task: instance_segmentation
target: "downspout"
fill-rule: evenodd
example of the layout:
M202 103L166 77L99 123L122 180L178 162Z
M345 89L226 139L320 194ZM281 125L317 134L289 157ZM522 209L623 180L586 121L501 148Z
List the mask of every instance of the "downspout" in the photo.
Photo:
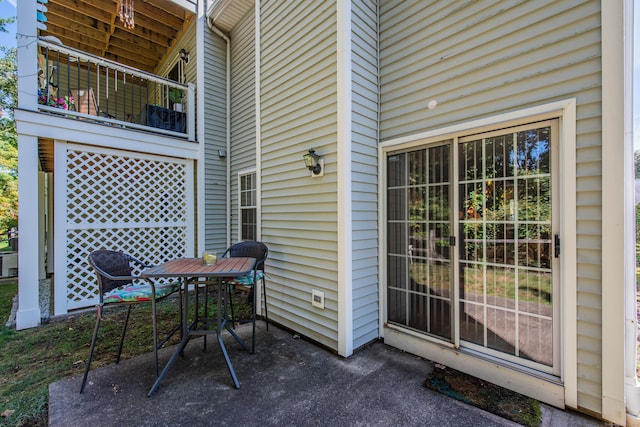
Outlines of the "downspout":
M384 332L386 305L385 289L386 285L386 270L386 261L385 246L383 242L384 217L382 212L383 198L383 187L387 181L383 179L384 161L384 152L381 147L381 65L380 42L380 2L376 0L376 79L376 96L376 146L378 169L377 174L378 196L377 210L378 226L378 281L379 285L378 290L378 334L379 338L384 338Z
M220 30L214 25L208 16L206 20L208 28L224 40L226 44L226 197L227 201L226 206L226 222L227 238L226 247L231 246L231 206L230 202L231 186L231 172L230 168L231 148L231 143L230 139L231 135L231 121L230 117L231 109L231 87L230 83L231 69L230 39Z

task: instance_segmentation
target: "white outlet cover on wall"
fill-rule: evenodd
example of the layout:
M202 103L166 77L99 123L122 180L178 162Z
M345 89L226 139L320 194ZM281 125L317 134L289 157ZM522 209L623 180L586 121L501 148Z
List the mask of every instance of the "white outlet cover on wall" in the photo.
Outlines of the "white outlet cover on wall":
M324 292L316 290L312 290L312 297L311 301L313 306L323 309L325 308L324 305Z

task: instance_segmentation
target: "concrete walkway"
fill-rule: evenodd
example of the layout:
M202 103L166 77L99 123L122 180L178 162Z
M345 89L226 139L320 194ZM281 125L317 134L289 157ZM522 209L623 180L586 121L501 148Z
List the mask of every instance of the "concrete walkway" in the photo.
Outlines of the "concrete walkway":
M267 332L262 322L259 327L256 353L252 355L242 349L227 335L225 341L242 388L235 389L217 343L210 338L205 353L202 338L193 340L187 346L184 359L178 358L154 396L147 397L148 390L154 381L152 353L90 372L85 392L79 395L81 376L58 381L49 386L49 421L51 426L211 426L512 426L516 424L423 387L423 383L434 367L431 362L379 343L370 345L346 360L273 326ZM543 406L543 426L600 426L604 424L588 417ZM248 325L239 329L240 336L251 339ZM163 350L161 358L164 364L174 347Z

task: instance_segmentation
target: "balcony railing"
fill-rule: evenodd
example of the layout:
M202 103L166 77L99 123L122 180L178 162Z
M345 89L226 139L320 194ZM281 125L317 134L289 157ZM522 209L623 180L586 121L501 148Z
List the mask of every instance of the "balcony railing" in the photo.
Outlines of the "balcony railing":
M40 111L61 115L79 120L92 120L122 127L156 132L195 141L195 101L193 85L186 85L105 59L39 39L38 68L38 102Z

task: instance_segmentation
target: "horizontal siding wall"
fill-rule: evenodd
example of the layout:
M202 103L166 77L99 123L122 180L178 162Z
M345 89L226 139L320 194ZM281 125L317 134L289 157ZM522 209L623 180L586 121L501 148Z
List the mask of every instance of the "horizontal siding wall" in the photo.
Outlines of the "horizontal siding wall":
M377 193L378 189L377 150L378 81L377 66L377 2L373 0L354 0L352 7L352 88L353 118L351 139L352 179L352 251L353 349L357 348L379 337L378 250Z
M269 276L269 317L333 349L337 349L337 204L336 161L337 122L336 53L336 5L334 1L312 0L308 1L266 1L261 4L260 40L261 86L261 167L262 239L270 247ZM312 147L325 159L325 175L313 179L303 164L302 155ZM325 310L311 307L311 289L325 292Z
M577 215L578 391L578 406L596 413L601 412L601 237L601 111L600 1L459 1L403 2L380 0L381 130L382 141L567 98L577 98ZM427 110L427 104L432 98L438 101L437 109Z
M239 237L238 199L239 195L238 186L238 173L256 167L256 117L255 94L255 14L252 8L231 32L231 131L231 148L230 152L231 166L231 215L232 219L231 234L232 243L238 241Z
M166 76L180 59L179 54L180 50L183 49L190 53L189 58L189 62L185 64L185 72L186 82L196 83L197 75L197 64L198 58L196 54L196 32L197 26L195 20L188 28L179 40L172 48L165 61L162 65L158 67L157 74L162 76Z
M206 28L204 35L205 39L204 63L205 77L205 86L199 90L204 90L205 125L205 138L204 167L205 175L204 190L205 216L204 220L205 234L205 248L224 252L227 245L227 239L226 206L227 202L226 185L226 161L218 156L218 149L226 149L226 42Z
M197 66L198 60L196 40L197 21L194 21L188 28L182 36L173 47L164 64L161 65L157 74L166 77L179 60L180 50L183 49L190 53L188 63L184 64L185 82L194 84L194 107L197 107ZM197 138L198 123L196 118L195 123L195 133ZM193 111L196 116L197 119L197 111Z

